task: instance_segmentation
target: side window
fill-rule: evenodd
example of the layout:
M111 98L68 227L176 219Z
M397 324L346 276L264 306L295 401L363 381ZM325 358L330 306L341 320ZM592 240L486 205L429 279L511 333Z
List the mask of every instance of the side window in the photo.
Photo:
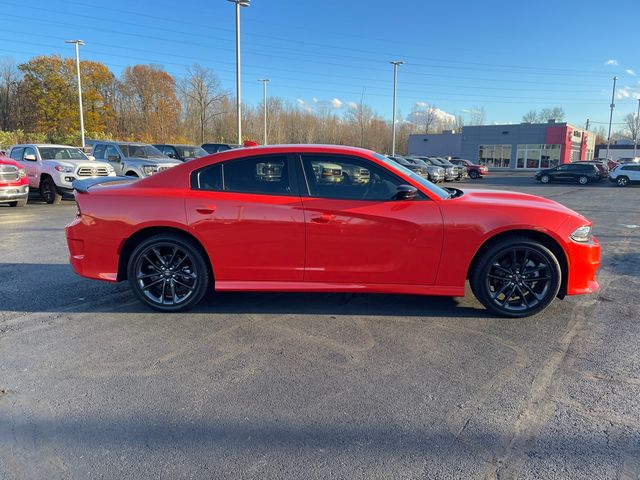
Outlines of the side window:
M97 159L104 159L105 157L105 145L101 144L97 144L99 145L96 145L93 152L93 156Z
M311 197L374 201L386 201L391 200L396 196L398 186L405 183L398 177L371 162L352 157L303 155L303 166Z
M557 171L567 171L568 169L568 165L560 165L557 169Z
M284 195L288 195L292 193L290 185L289 168L286 156L265 156L232 160L208 166L196 171L192 175L191 184L193 189L246 193Z
M111 145L107 145L105 151L105 158L109 159L109 157L118 157L120 156L115 146Z
M11 150L10 157L11 158L17 161L22 161L22 159L24 148L22 147L16 147Z

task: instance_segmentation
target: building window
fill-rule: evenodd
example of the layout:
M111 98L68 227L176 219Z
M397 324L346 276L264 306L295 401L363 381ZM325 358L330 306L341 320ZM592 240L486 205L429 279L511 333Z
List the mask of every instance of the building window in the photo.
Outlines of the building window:
M488 167L507 168L509 167L511 156L511 150L512 146L509 144L505 144L501 145L479 145L479 163L483 165L487 165Z
M561 145L552 144L523 144L517 146L518 150L516 166L518 168L536 169L545 168L552 168L558 166L560 162Z

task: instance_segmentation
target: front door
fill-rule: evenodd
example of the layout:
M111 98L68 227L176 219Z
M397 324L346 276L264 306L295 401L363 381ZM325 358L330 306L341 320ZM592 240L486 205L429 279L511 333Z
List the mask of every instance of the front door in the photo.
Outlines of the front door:
M215 281L236 281L291 282L302 281L304 268L305 230L303 206L291 173L290 161L285 155L267 156L263 155L217 163L193 172L192 188L186 199L186 207L188 222L203 242L212 262Z
M305 282L429 285L435 282L442 247L443 223L438 204L423 195L412 200L394 200L397 186L406 183L399 177L382 167L364 159L337 155L302 155L302 161L308 194L303 196L306 226L307 224Z

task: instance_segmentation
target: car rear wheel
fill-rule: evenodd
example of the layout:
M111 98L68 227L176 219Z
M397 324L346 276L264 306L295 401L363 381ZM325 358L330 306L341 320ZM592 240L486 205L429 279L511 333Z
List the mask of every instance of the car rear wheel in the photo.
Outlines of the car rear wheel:
M469 177L472 179L477 179L479 177L479 173L475 170L471 170L469 173Z
M541 184L542 183L546 184L549 183L551 181L551 177L548 175L545 174L540 177Z
M588 184L589 180L590 179L586 176L580 176L578 179L578 183L582 185L584 185Z
M57 188L52 178L47 177L42 180L40 187L40 194L41 196L47 204L60 204L62 200L63 196L57 191Z
M616 181L617 185L621 187L625 187L628 185L629 181L629 179L625 176L619 176Z
M533 315L545 309L557 295L561 284L561 270L558 260L552 252L540 243L526 238L515 237L501 241L491 247L485 252L472 273L470 281L473 292L481 303L491 312L500 316L518 318Z
M162 234L148 238L136 247L129 260L128 267L128 278L132 289L138 298L147 305L155 309L166 312L174 312L186 310L193 307L202 300L210 284L210 275L206 260L198 247L188 240L176 235Z

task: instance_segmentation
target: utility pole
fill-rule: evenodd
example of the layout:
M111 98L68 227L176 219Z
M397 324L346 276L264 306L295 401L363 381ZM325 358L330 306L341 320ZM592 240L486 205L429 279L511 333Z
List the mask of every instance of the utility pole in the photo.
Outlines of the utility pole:
M64 42L70 44L75 44L76 63L77 75L77 80L79 103L80 126L81 140L81 145L83 149L85 146L85 136L84 127L83 112L82 95L81 80L80 69L79 50L79 46L85 43L81 40L69 40Z
M392 150L391 155L393 156L395 155L396 137L396 107L397 85L397 72L398 66L403 64L403 61L391 61L390 63L394 66L393 83L393 101L392 124Z
M606 158L609 159L611 138L612 119L613 113L615 106L615 94L616 88L617 76L613 76L613 83L612 98L610 106L610 116L608 130L607 143Z
M640 96L638 99L638 108L637 115L636 115L634 128L635 132L634 139L634 155L633 153L634 159L637 155L637 151L638 137L640 133Z
M589 129L590 123L590 119L588 118L587 117L585 129L587 132Z
M267 79L259 79L258 81L263 83L263 121L264 125L263 126L264 130L263 131L263 144L267 146L267 83L271 80Z
M240 50L240 7L248 7L250 4L250 0L227 0L235 4L236 8L235 16L236 30L236 102L237 124L237 143L242 146L242 129L241 106L241 73Z

